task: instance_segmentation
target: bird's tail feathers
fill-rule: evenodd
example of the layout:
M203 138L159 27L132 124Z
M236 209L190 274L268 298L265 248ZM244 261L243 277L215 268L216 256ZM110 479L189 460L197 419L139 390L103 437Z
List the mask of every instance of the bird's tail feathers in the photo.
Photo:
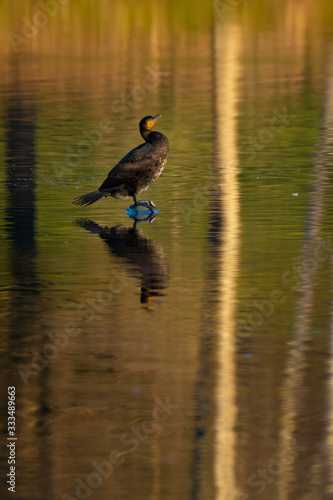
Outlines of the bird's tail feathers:
M73 204L81 206L86 206L90 205L94 203L104 196L106 195L101 192L101 191L98 190L93 192L80 196L75 199L74 198Z

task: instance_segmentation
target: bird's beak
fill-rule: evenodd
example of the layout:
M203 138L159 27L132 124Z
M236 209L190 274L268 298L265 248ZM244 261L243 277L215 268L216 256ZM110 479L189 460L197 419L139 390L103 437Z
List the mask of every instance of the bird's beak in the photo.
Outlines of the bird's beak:
M152 128L157 120L163 116L159 114L158 114L152 118L149 122L150 129L151 128Z

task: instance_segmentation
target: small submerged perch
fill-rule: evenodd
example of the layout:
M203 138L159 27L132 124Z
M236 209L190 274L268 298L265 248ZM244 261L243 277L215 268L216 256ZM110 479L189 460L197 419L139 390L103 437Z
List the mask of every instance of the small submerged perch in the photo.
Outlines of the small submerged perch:
M117 199L125 199L132 196L134 201L134 206L138 206L137 195L148 188L148 186L158 178L162 172L167 161L167 156L169 149L169 143L167 137L158 131L152 131L154 124L162 116L159 114L155 116L147 116L141 120L139 126L140 132L145 142L134 149L121 159L117 165L112 169L103 183L98 190L81 196L75 199L72 203L81 206L87 206L97 201L103 197L111 196ZM147 210L150 206L148 202L141 200L140 204L147 203Z
M151 223L155 219L159 212L154 202L145 200L139 200L136 205L131 205L126 209L126 213L129 217L137 222Z

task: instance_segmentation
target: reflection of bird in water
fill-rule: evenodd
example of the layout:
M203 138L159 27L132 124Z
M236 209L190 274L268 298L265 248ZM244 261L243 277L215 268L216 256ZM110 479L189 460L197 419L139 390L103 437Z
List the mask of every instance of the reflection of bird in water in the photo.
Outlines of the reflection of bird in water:
M167 287L169 279L168 269L165 260L163 248L152 240L146 237L140 230L136 229L136 221L132 229L123 225L119 225L111 228L103 227L92 221L85 219L77 219L76 224L93 233L98 234L107 243L113 255L126 258L129 263L140 272L142 276L141 293L141 303L149 304L154 296L164 296L163 290Z
M140 132L145 141L145 143L138 146L121 159L117 165L112 169L103 183L98 190L81 196L75 199L73 203L77 205L86 206L91 204L97 201L104 196L111 196L118 199L126 199L129 195L133 197L135 205L137 204L136 195L148 188L148 186L158 178L162 172L166 163L169 149L169 143L167 138L161 133L156 131L152 131L154 124L161 115L149 116L142 119L139 124Z

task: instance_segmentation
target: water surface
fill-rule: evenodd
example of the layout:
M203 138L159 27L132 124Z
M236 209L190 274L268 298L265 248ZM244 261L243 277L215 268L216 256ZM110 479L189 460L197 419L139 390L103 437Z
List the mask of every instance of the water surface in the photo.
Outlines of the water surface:
M38 3L26 0L17 8L5 0L0 8L2 77L0 90L1 224L0 230L2 403L1 407L3 478L7 472L7 386L16 386L17 468L17 498L24 500L88 498L109 499L195 499L240 500L331 499L333 494L332 301L332 184L333 70L331 2L255 1L224 10L222 3L176 2L73 1L61 6L33 36L16 46L10 33L25 35L22 17L32 20L41 9ZM97 188L114 165L129 150L141 142L137 124L144 115L162 113L157 129L166 134L172 147L163 175L141 196L154 201L160 212L152 224L134 223L124 212L132 200L103 200L87 209L71 205L73 198Z

